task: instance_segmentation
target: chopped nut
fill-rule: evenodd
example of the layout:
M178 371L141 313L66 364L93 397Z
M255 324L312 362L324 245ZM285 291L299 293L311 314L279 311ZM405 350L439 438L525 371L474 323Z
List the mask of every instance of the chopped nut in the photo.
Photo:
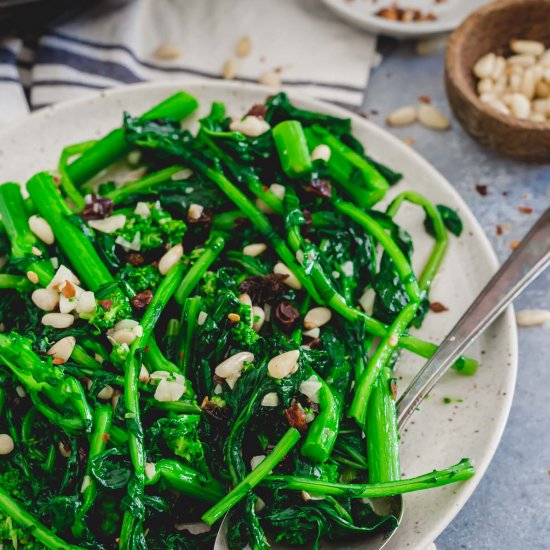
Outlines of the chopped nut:
M252 45L250 38L247 36L242 36L238 41L235 46L235 54L239 57L245 57L249 55L251 51Z
M276 88L280 88L282 84L280 74L274 71L267 71L260 76L259 82L264 85L269 87Z
M227 59L224 63L222 67L222 75L224 79L228 80L232 80L236 77L237 71L237 64L235 60L231 59Z
M434 313L438 313L448 311L448 308L443 304L439 302L431 302L430 305L430 310L434 312Z
M182 54L182 50L177 46L173 44L166 43L158 46L154 52L154 56L158 59L165 60L173 60L179 58Z
M550 310L534 309L527 309L525 310L521 310L516 312L516 320L518 325L523 326L533 326L542 324L550 322Z
M414 106L404 106L392 112L386 119L386 123L391 126L405 126L411 124L416 120L417 116L417 112Z

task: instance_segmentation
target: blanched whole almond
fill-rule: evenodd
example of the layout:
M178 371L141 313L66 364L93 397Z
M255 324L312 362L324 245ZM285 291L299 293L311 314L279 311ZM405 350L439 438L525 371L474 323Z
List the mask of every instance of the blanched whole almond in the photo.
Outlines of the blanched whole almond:
M28 221L29 227L33 234L46 244L51 245L55 240L53 232L51 227L47 221L43 218L35 215L31 215Z
M244 135L250 137L257 137L267 132L270 128L269 123L262 118L251 115L247 115L241 120L236 120L230 123L230 130L242 133Z
M142 363L141 367L138 380L143 383L148 383L150 379L150 375L146 367Z
M417 116L417 112L414 106L409 106L399 108L391 113L386 120L387 124L391 126L405 126L411 124L416 120Z
M31 296L31 298L34 304L41 309L48 312L53 311L59 302L59 294L55 290L48 288L34 290Z
M168 250L162 257L159 262L158 268L160 273L164 275L182 258L183 254L183 247L181 244L177 244Z
M254 355L250 352L240 352L227 358L215 368L215 374L220 377L225 379L239 376L244 366L244 362L252 363L254 360Z
M265 72L260 76L259 80L260 84L273 88L277 88L281 87L282 82L280 73L273 70L270 70Z
M76 344L76 339L72 336L67 336L56 342L47 352L47 354L54 357L55 359L62 360L62 362L66 362L70 357L73 351Z
M265 313L262 307L256 306L252 306L252 326L254 331L258 333L261 329L265 321Z
M418 119L421 124L431 129L438 130L445 130L449 128L450 124L449 120L442 112L432 105L428 104L421 104L418 109Z
M235 78L237 73L238 68L237 63L234 59L228 58L230 59L225 60L222 66L222 77L227 80L231 80Z
M316 160L322 160L326 162L330 161L331 154L331 150L329 146L325 144L320 144L314 148L311 154L311 160L315 161Z
M302 289L302 284L298 279L286 265L279 261L274 267L273 272L276 274L285 275L287 276L282 282L291 288L298 290Z
M0 436L0 455L7 455L11 453L14 449L14 442L12 438L9 434L2 433Z
M270 392L266 394L265 394L263 398L262 397L261 405L265 407L274 407L279 405L279 401L278 394L275 392Z
M33 271L27 271L26 275L27 275L28 280L32 282L34 284L38 284L39 280L38 275Z
M268 364L268 370L269 374L272 378L281 379L296 372L298 368L298 362L300 353L299 350L291 350L275 357L270 360Z
M126 220L126 216L123 214L118 214L103 219L95 220L89 220L88 223L89 226L98 231L109 234L113 233L118 230L124 227Z
M324 325L330 321L332 316L332 313L330 309L325 307L316 307L308 311L304 318L304 327L307 329L311 329L318 328Z
M530 114L531 110L531 105L529 99L521 93L513 93L511 97L510 107L513 115L517 118L522 119L528 118Z
M323 384L322 383L317 375L312 375L307 379L302 382L299 387L299 391L304 395L309 398L312 402L317 403L319 402L319 398L318 394Z
M255 257L261 254L267 250L267 245L264 243L252 243L244 247L242 251L245 256Z
M523 326L533 326L542 324L550 322L550 311L541 309L527 309L525 310L521 310L516 312L516 320L518 325Z
M43 316L41 320L42 324L46 326L50 326L57 329L67 328L74 323L74 319L73 315L64 313L48 313Z

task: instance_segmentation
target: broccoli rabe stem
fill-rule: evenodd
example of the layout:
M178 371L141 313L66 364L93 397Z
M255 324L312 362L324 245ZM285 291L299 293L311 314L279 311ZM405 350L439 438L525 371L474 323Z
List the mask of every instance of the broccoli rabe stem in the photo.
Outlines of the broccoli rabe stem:
M198 320L198 316L200 312L201 304L201 297L187 298L183 304L181 322L180 324L183 328L180 335L179 346L177 360L181 370L187 378L189 367L192 363L191 359L193 348L193 340L196 334Z
M174 175L183 170L183 166L174 165L146 175L142 178L116 188L105 195L112 200L114 204L121 204L131 197L140 194L157 194L156 186L161 185L171 180Z
M93 432L90 439L90 448L87 459L85 479L87 486L82 491L82 504L75 519L72 529L73 535L77 538L81 538L85 529L84 518L93 505L97 495L97 482L91 473L92 460L105 450L108 439L107 436L110 432L112 417L112 406L109 404L97 407L94 413L93 426Z
M128 442L130 455L134 469L134 478L130 483L129 487L132 491L130 498L142 500L144 494L145 472L145 458L144 437L140 414L138 381L141 368L141 359L144 349L147 345L154 328L164 308L172 296L180 282L184 269L183 262L178 262L168 272L162 280L145 312L141 321L143 332L141 336L135 339L130 348L125 367L124 400L129 438ZM131 510L126 510L124 517L123 526L120 537L120 548L126 548L135 529L141 529L143 518L138 516L134 516Z
M297 178L302 175L309 173L312 169L312 164L304 131L300 122L293 120L288 120L280 123L273 128L272 133L276 148L278 153L281 166L286 175L291 178Z
M66 172L69 178L75 185L79 186L131 151L131 146L125 139L124 130L120 128L111 132L92 146L66 168ZM197 100L192 96L184 92L178 92L162 102L143 115L141 119L168 119L181 120L191 114L198 106Z
M85 201L83 195L74 184L67 172L67 165L70 159L75 155L83 153L96 143L96 141L87 141L65 147L62 151L58 165L58 169L61 180L61 187L67 197L72 203L74 206L74 211L79 212L83 210L85 206Z
M377 169L373 166L361 155L346 145L320 125L313 125L305 130L308 143L310 150L321 144L328 145L332 151L328 164L329 174L361 208L370 208L384 197L389 187L388 182ZM362 177L360 182L355 181L357 173Z
M35 539L51 550L79 550L80 547L69 544L60 538L33 516L24 509L20 503L13 499L5 490L0 487L0 510L6 515L14 520L22 527L30 532Z
M215 505L204 514L201 519L208 525L212 525L240 501L269 474L274 467L278 465L292 448L300 439L300 433L294 428L290 428L272 450L255 469L251 472L229 493Z
M48 221L61 248L76 270L78 275L89 290L96 291L103 285L114 282L112 275L102 261L87 235L70 219L73 214L63 199L58 193L50 174L43 172L35 175L27 182L27 189L31 198L36 205L42 217Z
M368 478L370 483L384 483L401 479L399 444L395 398L392 388L392 370L385 365L380 373L372 391L368 404L366 427L367 439Z
M194 263L185 275L174 295L174 299L181 305L187 299L198 283L200 279L220 254L225 245L225 239L220 236L215 236L209 240L199 258Z
M367 409L368 401L377 378L383 367L388 361L393 353L396 349L400 334L404 332L416 314L420 302L409 302L400 312L392 324L373 355L368 362L365 371L363 372L354 389L354 397L347 416L353 417L361 428L365 429Z
M12 258L20 260L18 267L24 272L33 271L38 277L38 282L45 287L53 277L54 271L51 262L33 254L33 246L44 253L44 248L29 228L28 218L20 187L17 183L6 183L0 186L0 215L11 245Z
M196 499L208 502L216 502L223 498L225 491L223 485L218 481L214 479L207 479L197 471L173 459L163 459L155 464L155 468L153 476L147 478L145 484L150 485L157 484L162 478L167 486L181 493Z
M403 202L407 201L422 207L428 217L432 220L435 236L435 243L429 258L428 258L418 282L421 291L428 292L435 276L444 258L448 245L448 233L440 213L436 207L428 200L417 192L411 191L405 191L396 197L388 207L386 212L391 218L394 218Z
M20 293L29 293L33 289L33 285L26 276L6 274L0 274L0 289L12 289L17 291Z
M261 483L262 486L278 489L301 491L306 491L317 496L329 495L337 497L356 498L375 498L386 497L420 490L429 489L469 479L476 473L470 459L464 459L455 465L440 471L434 471L414 478L398 480L384 483L366 484L347 484L316 480L296 476L274 475L266 476Z

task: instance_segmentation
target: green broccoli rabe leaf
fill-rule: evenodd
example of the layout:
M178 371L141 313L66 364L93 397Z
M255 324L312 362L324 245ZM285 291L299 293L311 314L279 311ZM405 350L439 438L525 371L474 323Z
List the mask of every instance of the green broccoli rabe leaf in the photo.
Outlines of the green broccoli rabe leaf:
M447 229L457 237L461 235L463 228L462 220L456 211L444 205L436 205L438 210ZM432 219L427 216L424 222L425 229L431 236L435 236Z
M180 243L187 229L185 222L179 219L175 219L165 210L161 208L159 203L147 203L150 211L150 216L144 218L138 214L127 215L124 227L116 231L114 235L123 239L128 243L133 243L139 232L140 251L146 251L158 248L167 244L172 245Z
M157 287L161 280L161 276L158 270L159 269L152 265L137 266L137 267L127 264L119 273L120 279L128 284L136 294L144 291L148 289L153 291Z
M120 489L126 487L133 474L133 468L129 457L126 452L115 448L111 448L92 458L91 465L91 472L94 478L104 487L108 489Z

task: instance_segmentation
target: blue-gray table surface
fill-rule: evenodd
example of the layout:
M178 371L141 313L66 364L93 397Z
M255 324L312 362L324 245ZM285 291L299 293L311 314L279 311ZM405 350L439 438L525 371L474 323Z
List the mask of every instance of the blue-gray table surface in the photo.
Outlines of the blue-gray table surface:
M525 165L502 158L483 148L470 138L452 116L446 97L443 79L444 57L442 53L427 57L415 56L413 44L382 42L383 62L371 75L363 108L369 119L382 126L388 113L401 106L418 103L418 96L429 96L432 102L452 118L452 129L446 132L436 132L417 125L389 130L400 139L414 140L411 146L436 167L455 187L472 210L489 238L501 262L508 256L511 240L520 240L541 213L550 206L550 166ZM499 447L487 472L473 495L452 523L436 541L438 550L474 549L478 550L511 549L547 550L550 546L550 386L550 325L519 329L519 369L516 391L509 420ZM536 308L550 309L550 269L538 279L515 303L516 309ZM533 214L519 213L518 204L534 208ZM487 185L487 196L481 196L475 185ZM505 234L499 236L496 232L497 224L504 228Z

